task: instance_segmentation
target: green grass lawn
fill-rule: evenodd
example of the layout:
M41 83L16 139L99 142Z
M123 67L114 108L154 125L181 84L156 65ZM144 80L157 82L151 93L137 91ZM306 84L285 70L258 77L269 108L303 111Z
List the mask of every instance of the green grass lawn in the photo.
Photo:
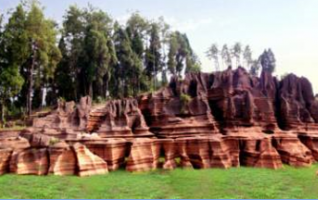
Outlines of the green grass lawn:
M318 177L314 174L318 168L318 164L308 168L295 168L287 166L279 170L260 169L243 167L239 168L232 168L227 170L217 169L200 170L182 169L178 169L171 171L160 170L144 173L130 173L123 170L112 172L108 175L100 176L86 177L82 178L73 176L66 177L52 176L32 176L6 175L0 176L0 198L103 198L165 198L269 198L309 198L313 199L318 198Z

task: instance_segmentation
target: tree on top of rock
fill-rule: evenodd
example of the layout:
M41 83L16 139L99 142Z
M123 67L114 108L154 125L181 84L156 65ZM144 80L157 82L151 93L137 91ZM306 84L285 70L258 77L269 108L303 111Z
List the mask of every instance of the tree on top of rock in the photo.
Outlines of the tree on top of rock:
M200 65L199 62L191 48L189 41L186 35L187 34L181 34L180 32L176 31L177 32L173 32L170 36L169 44L168 63L168 68L171 74L174 75L178 75L180 78L183 71L184 70L189 72L192 71L197 71Z
M220 70L219 63L219 50L217 46L217 44L212 44L211 46L206 53L208 58L212 60L214 60L215 70L215 71L219 71Z
M234 48L233 46L232 53L233 55L236 59L236 67L237 67L241 64L240 61L242 51L242 47L241 43L237 42L236 44L235 42Z
M245 66L248 71L250 71L250 68L253 61L252 56L252 52L249 45L247 45L244 50L243 55L245 62Z
M232 65L232 61L230 52L229 51L228 46L225 44L224 44L221 51L221 56L225 65L225 68L227 68Z
M269 50L265 50L261 56L259 58L260 64L261 62L262 69L271 73L273 73L275 70L276 64L276 60L274 55L272 51L271 50L270 48Z
M159 27L157 23L152 23L149 31L150 33L150 42L149 46L146 51L146 67L145 72L148 77L151 84L152 84L155 89L157 84L156 81L156 77L159 71L161 71L163 63L162 59L161 48L161 44L159 32Z

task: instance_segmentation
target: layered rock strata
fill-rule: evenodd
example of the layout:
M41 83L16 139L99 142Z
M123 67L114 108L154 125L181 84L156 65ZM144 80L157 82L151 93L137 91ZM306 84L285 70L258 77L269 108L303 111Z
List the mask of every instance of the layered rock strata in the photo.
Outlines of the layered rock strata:
M74 102L59 101L56 109L45 115L34 119L32 126L20 131L9 130L0 132L0 174L8 173L42 175L50 174L59 175L72 175L87 176L107 173L121 168L133 172L149 171L160 168L172 170L177 167L202 169L213 168L226 168L244 166L277 169L283 167L283 163L293 166L302 167L310 166L314 161L318 161L318 102L314 97L311 85L308 79L291 74L279 80L264 69L259 77L251 76L244 68L240 67L234 70L230 68L222 72L208 73L188 73L183 80L173 76L169 84L158 91L140 95L137 99L131 98L108 101L101 105L93 107L90 97L83 97L77 106Z

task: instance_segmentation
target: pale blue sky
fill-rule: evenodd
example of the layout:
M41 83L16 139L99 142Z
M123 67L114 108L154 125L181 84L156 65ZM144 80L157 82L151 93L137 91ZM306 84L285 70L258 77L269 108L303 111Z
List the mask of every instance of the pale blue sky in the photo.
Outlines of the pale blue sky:
M276 74L280 75L288 72L293 72L298 75L308 77L312 82L317 93L318 91L318 11L318 0L61 0L39 0L45 7L47 16L61 22L66 9L72 4L77 4L80 6L86 6L88 2L95 6L107 12L115 18L124 21L132 11L138 10L144 16L151 18L155 18L162 16L175 28L181 31L186 32L195 51L199 55L200 59L203 64L203 71L209 72L213 70L212 62L205 57L205 52L211 43L218 43L220 48L224 43L231 45L237 41L251 46L255 58L266 48L272 48L277 60L277 70ZM16 6L19 0L0 0L0 12Z

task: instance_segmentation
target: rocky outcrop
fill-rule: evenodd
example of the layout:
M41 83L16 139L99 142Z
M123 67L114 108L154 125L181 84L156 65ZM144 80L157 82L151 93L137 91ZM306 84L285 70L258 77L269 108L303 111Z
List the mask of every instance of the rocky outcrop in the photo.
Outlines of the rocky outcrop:
M7 173L9 170L9 166L10 158L12 151L11 149L0 149L0 175Z
M144 138L136 138L132 143L130 148L130 152L126 165L126 170L129 171L139 172L143 171L147 171L153 169L153 167L154 159L152 147L153 149L153 141L152 139Z
M255 167L266 168L277 169L282 167L282 163L281 158L279 154L276 149L272 146L272 138L267 136L268 137L252 138L243 138L240 142L240 159L241 165L247 166L250 167Z
M119 168L124 166L125 162L126 152L127 152L129 148L128 143L125 139L106 139L108 140L89 141L84 143L89 150L107 162L108 168L111 172L112 171L119 169Z
M83 145L79 143L76 143L73 147L76 157L77 164L78 168L78 175L81 176L86 176L97 175L106 174L108 173L108 169L107 164L103 159L97 156L92 153Z
M213 83L208 90L208 99L213 113L215 117L220 123L222 132L229 133L238 127L260 127L262 132L273 132L277 130L277 122L275 116L275 101L277 80L268 73L263 71L260 78L250 76L244 68L239 67L236 71L230 68L225 71L213 74Z
M281 124L282 128L296 132L311 133L318 134L318 102L315 100L311 84L306 78L302 77L300 78L293 74L289 74L280 82L279 89L279 96L278 94L279 102L279 120Z
M226 168L244 166L277 169L282 167L282 163L298 167L310 166L314 161L318 161L318 103L314 96L310 82L305 78L300 78L292 74L287 76L280 81L267 70L263 70L260 77L251 76L244 68L240 67L234 70L230 68L222 72L208 73L188 73L183 80L173 76L168 86L162 88L155 92L144 94L135 99L131 98L107 101L105 104L92 107L92 103L89 97L82 98L79 103L59 101L57 109L33 120L33 126L21 131L0 131L0 174L9 172L20 174L47 175L45 174L87 176L107 173L121 168L133 172L149 171L160 168L171 170L177 167L202 169L211 168Z
M309 166L311 165L313 161L313 157L311 151L303 144L300 141L297 137L297 135L285 133L281 133L273 136L273 142L274 146L277 150L281 157L282 162L283 162L292 166L300 167Z
M162 89L157 92L146 95L140 97L140 107L152 132L157 136L161 138L173 138L188 137L200 135L208 135L215 134L219 132L216 126L206 95L207 82L209 78L208 74L199 73L201 74L187 74L184 81L180 81L176 78L173 77L168 87Z
M32 128L29 128L29 131L33 133L41 133L47 135L52 136L63 139L67 139L76 137L76 134L82 131L86 131L86 126L92 102L90 97L82 97L79 104L76 107L75 102L66 102L59 99L57 109L53 111L45 117L39 118L34 118Z
M87 128L90 131L94 131L98 133L101 137L106 138L123 138L146 137L150 137L154 135L150 132L149 133L149 128L146 123L144 117L139 109L137 100L133 99L125 99L121 100L114 100L106 102L105 107L95 110L91 112Z
M50 165L49 169L49 173L56 175L75 175L77 172L77 164L76 159L75 152L71 150L70 146L64 142L60 142L50 146L49 151Z
M10 162L10 172L17 174L30 175L45 175L48 173L49 165L49 161L48 152L46 148L36 149L31 148L20 151L16 151L12 154Z
M318 135L312 134L299 134L298 136L300 140L311 152L315 161L318 161Z

